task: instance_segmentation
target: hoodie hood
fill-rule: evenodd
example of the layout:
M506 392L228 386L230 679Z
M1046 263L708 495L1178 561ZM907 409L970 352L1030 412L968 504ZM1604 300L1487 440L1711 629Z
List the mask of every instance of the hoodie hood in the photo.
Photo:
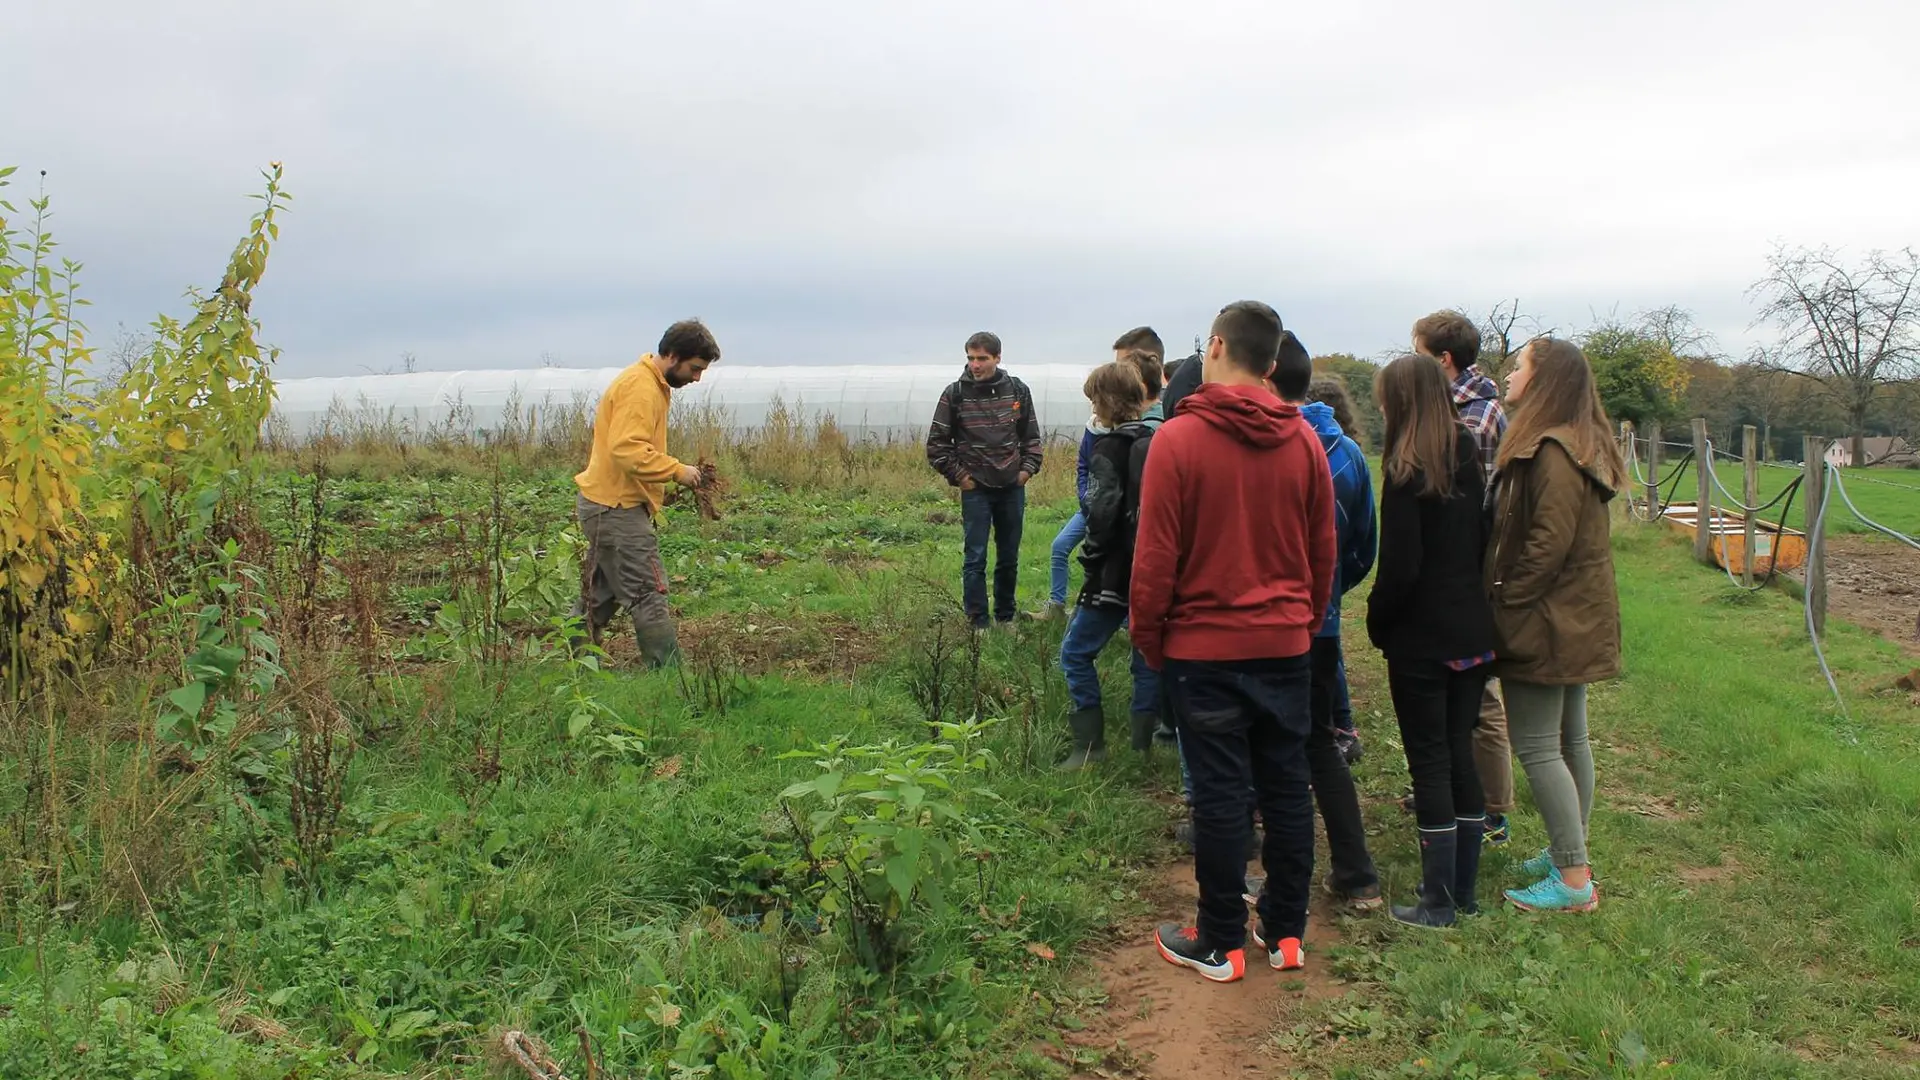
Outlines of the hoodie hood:
M1618 493L1612 484L1597 470L1595 462L1582 460L1575 455L1576 434L1571 427L1563 425L1547 429L1531 445L1520 448L1513 456L1515 461L1535 458L1544 444L1550 441L1558 445L1576 467L1601 493L1602 500L1610 502Z
M1336 419L1332 407L1322 402L1310 402L1299 407L1300 414L1320 438L1324 449L1331 451L1345 434Z
M1192 416L1248 445L1263 449L1279 447L1295 436L1299 426L1293 423L1300 415L1300 408L1283 402L1263 388L1231 387L1215 383L1205 383L1194 393L1182 399L1177 407L1178 414Z

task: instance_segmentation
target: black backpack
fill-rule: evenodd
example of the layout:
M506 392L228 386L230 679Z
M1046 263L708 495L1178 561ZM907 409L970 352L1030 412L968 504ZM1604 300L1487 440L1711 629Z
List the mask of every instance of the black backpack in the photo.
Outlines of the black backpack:
M1139 420L1129 422L1115 429L1114 435L1125 435L1132 439L1128 455L1128 489L1125 506L1126 519L1130 528L1138 529L1141 480L1153 437L1161 421L1157 420Z

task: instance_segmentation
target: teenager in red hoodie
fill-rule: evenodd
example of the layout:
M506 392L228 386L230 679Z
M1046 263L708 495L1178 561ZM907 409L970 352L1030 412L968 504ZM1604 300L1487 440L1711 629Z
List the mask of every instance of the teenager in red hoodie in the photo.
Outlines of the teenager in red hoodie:
M1305 745L1310 731L1309 652L1333 591L1337 562L1334 490L1323 447L1295 405L1282 402L1267 388L1283 332L1279 316L1263 302L1239 301L1220 311L1202 356L1204 383L1159 430L1144 470L1131 590L1131 639L1151 667L1162 672L1162 685L1192 778L1195 872L1200 894L1196 926L1161 926L1156 942L1164 958L1219 982L1237 981L1245 973L1244 857L1249 844L1251 785L1266 827L1262 860L1268 877L1257 906L1260 925L1254 937L1276 970L1301 967L1313 862L1314 825Z

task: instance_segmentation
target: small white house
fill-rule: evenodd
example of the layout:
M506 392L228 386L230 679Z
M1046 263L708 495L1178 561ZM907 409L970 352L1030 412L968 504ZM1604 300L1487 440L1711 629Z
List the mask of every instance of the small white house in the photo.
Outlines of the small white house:
M1920 457L1904 438L1897 437L1871 437L1861 440L1865 461L1858 463L1868 466L1905 466L1920 462ZM1837 467L1850 467L1854 465L1853 440L1849 437L1835 440L1826 448L1825 461Z

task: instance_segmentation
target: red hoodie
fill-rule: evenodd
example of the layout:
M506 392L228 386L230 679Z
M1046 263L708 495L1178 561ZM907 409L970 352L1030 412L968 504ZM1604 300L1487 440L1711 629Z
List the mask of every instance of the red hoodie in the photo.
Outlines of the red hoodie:
M1307 653L1330 600L1337 566L1334 492L1324 449L1296 406L1283 402L1266 390L1209 383L1183 400L1155 437L1144 468L1131 590L1131 641L1156 671L1168 660L1223 661L1293 657Z

